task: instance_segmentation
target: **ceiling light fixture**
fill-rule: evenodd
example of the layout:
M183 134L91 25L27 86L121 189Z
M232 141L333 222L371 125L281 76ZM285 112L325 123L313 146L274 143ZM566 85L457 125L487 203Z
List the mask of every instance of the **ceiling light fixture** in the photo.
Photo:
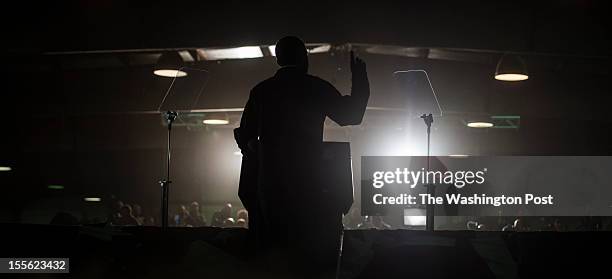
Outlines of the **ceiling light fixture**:
M175 78L176 77L181 77L188 76L186 72L181 70L183 66L184 62L182 57L177 52L173 51L169 51L162 54L159 58L157 62L153 73L158 76Z
M521 81L526 80L529 78L527 70L525 63L521 57L517 55L511 54L504 54L498 62L494 76L496 80L505 81Z

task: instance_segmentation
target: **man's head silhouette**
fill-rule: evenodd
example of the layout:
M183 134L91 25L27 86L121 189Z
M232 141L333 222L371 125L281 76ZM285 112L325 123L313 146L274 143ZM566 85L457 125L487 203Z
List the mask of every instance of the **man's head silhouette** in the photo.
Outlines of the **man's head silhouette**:
M308 63L307 50L304 42L300 39L294 36L287 36L280 39L276 44L275 51L278 65L282 67L293 66L301 69L306 73L308 69Z

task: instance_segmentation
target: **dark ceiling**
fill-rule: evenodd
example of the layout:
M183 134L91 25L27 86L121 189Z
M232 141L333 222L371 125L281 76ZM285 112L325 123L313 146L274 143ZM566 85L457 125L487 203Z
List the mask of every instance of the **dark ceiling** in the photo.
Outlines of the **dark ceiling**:
M311 42L351 42L396 45L522 51L600 56L607 56L611 47L609 39L610 21L606 1L571 0L559 1L452 1L443 4L438 1L241 1L236 0L187 2L183 1L166 1L158 3L149 1L89 0L85 1L46 1L34 4L28 1L12 2L9 7L3 8L2 25L5 31L5 47L12 51L33 53L51 51L193 47L270 44L284 34L296 34Z

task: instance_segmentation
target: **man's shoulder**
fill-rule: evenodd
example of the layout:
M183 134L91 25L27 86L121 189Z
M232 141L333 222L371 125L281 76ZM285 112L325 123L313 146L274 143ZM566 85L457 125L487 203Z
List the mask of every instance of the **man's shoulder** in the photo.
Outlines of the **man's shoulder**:
M274 82L274 76L272 76L260 82L254 86L252 90L255 91L259 90L272 85Z
M252 88L250 93L250 97L257 98L256 96L258 96L262 94L262 92L269 91L270 88L273 88L274 78L275 77L270 77L258 83Z
M310 83L320 90L327 91L336 91L336 88L329 82L317 76L312 75L308 74L309 75L306 75Z

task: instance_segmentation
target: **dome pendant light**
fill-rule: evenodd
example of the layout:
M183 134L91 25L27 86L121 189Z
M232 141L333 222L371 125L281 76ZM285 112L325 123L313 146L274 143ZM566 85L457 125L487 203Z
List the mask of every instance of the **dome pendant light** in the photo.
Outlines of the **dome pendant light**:
M159 58L157 62L153 73L158 76L165 77L170 77L172 78L177 77L181 77L188 76L186 72L181 70L184 64L183 60L177 52L173 51L169 51L162 54Z
M504 54L500 59L497 65L495 73L495 79L502 81L521 81L526 80L529 78L527 70L525 63L521 57L517 55L511 54Z

